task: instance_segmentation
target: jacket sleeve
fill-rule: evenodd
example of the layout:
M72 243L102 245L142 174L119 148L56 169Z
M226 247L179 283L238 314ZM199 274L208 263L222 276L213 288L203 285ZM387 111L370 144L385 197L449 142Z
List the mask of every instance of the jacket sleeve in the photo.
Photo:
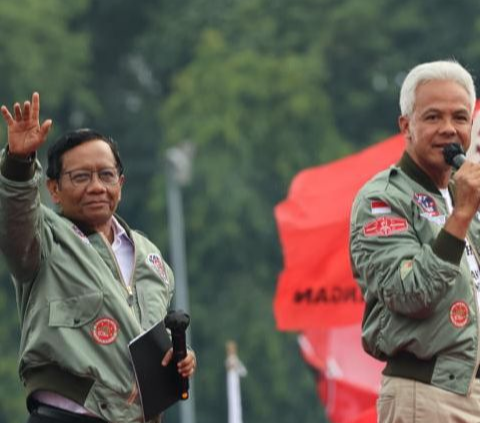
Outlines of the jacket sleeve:
M3 150L0 157L0 250L5 258L10 271L16 280L20 282L28 282L34 278L38 270L41 259L40 232L39 228L40 224L41 209L39 192L38 188L41 177L41 165L34 157L26 160L15 158L9 155L7 150Z
M420 239L415 224L410 204L402 204L387 197L385 193L369 193L362 192L357 196L352 209L350 227L350 250L353 272L362 290L366 302L379 301L392 311L413 318L425 318L430 315L460 272L459 265L464 250L465 242L450 235L438 226L432 224L432 228L438 228L431 235L431 239ZM379 213L374 209L375 204L386 205L385 213Z

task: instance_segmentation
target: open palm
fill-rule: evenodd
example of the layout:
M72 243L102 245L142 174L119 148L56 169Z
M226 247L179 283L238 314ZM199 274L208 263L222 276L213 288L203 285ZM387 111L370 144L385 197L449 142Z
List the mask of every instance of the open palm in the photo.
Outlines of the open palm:
M13 111L14 117L5 105L1 107L1 112L8 126L8 143L10 153L21 156L26 156L36 151L45 141L52 124L50 119L46 120L41 126L39 122L40 100L39 94L35 92L32 96L32 101L24 101L23 110L19 103L15 103Z

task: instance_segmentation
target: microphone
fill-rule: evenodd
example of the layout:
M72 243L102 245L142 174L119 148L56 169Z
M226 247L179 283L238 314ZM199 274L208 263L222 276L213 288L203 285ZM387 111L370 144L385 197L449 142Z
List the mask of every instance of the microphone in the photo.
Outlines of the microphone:
M181 310L177 311L169 311L165 319L165 326L170 330L172 335L173 357L175 364L176 364L185 358L187 354L186 341L186 330L190 322L190 316ZM183 401L189 398L189 379L178 375L180 379L180 390L181 388L180 396Z
M445 162L453 167L458 170L466 160L465 152L460 144L456 143L452 143L445 146L443 150L443 154Z

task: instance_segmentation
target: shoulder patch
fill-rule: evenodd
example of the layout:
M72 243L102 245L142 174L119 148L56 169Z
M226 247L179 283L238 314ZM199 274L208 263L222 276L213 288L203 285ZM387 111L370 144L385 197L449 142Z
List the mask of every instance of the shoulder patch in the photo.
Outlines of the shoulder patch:
M390 205L386 202L381 200L372 200L370 204L371 204L371 213L375 215L380 214L389 214L391 213L391 209Z
M405 259L407 260L402 260L402 261L400 265L400 275L402 280L404 280L406 277L411 271L413 267L413 260L411 259Z
M469 317L469 309L467 304L463 301L458 301L453 303L450 309L450 320L453 325L458 328L462 328L468 323Z
M388 237L396 233L400 233L408 231L408 223L406 219L398 217L383 216L368 222L363 226L363 232L366 237Z

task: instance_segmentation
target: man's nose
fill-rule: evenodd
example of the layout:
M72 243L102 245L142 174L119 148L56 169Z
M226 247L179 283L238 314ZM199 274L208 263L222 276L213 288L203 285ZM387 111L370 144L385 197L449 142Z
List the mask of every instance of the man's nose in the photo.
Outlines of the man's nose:
M453 120L454 119L447 118L442 121L442 123L441 132L445 134L451 135L455 135L457 133L457 129Z
M97 172L92 172L92 175L90 181L88 185L88 189L91 190L103 191L106 189L104 184L99 177Z

